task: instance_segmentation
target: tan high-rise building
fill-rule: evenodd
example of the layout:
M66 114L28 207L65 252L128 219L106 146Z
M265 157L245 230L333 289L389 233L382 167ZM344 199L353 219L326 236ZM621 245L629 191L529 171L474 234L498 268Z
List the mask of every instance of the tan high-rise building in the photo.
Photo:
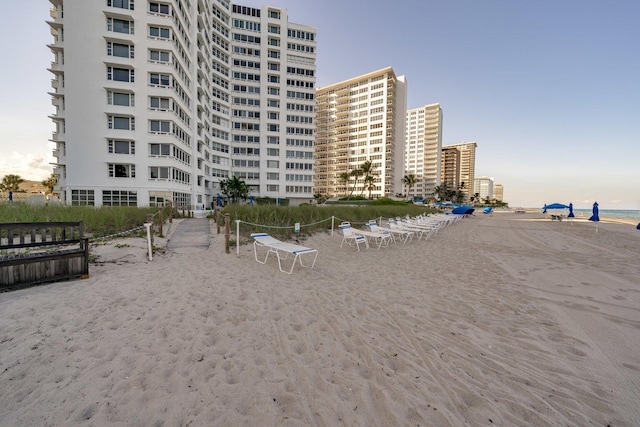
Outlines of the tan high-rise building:
M465 202L468 202L473 194L474 189L475 167L475 151L477 146L477 142L461 142L461 143L443 147L442 174L442 182L452 189L456 189L460 188L465 194ZM455 163L452 158L456 149L458 158ZM458 170L451 170L455 167Z
M432 197L436 186L440 185L441 178L442 128L442 110L439 103L435 103L407 111L406 118L405 172L406 175L414 175L416 182L411 188L407 188L409 197Z
M396 76L392 68L389 67L318 89L316 93L316 120L314 193L338 197L343 197L351 193L358 195L368 195L370 191L372 197L391 197L402 191L404 163L406 97L406 80L404 76ZM348 173L361 167L365 161L372 161L373 184L370 189L361 176L357 182L353 176L347 181L341 178L341 174Z
M455 147L443 147L441 155L441 185L445 186L450 189L456 189L459 184L459 174L461 153L459 149Z

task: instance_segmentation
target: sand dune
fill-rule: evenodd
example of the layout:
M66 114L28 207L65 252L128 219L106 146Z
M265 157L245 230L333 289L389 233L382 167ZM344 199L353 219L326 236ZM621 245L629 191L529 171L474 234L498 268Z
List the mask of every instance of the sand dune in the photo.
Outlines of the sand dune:
M311 237L303 244L321 250L314 270L296 268L291 276L280 272L272 258L264 266L255 262L251 245L242 245L239 256L224 253L224 242L212 223L210 248L158 253L150 263L146 258L144 239L129 238L92 249L100 264L91 266L90 279L58 283L0 294L0 425L243 426L324 426L347 425L366 426L557 425L640 426L640 232L629 226L601 223L597 234L592 224L545 221L535 215L495 214L464 219L424 241L358 252L353 248L340 248L340 237L324 234ZM166 246L166 238L155 243Z

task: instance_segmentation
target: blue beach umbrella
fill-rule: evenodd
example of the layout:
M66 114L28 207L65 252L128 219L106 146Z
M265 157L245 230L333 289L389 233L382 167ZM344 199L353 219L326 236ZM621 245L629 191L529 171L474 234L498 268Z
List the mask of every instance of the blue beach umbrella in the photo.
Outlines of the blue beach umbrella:
M597 225L599 221L599 212L598 203L596 202L594 202L592 210L592 215L589 219L589 221L592 221L596 223L596 231L597 233L598 229Z

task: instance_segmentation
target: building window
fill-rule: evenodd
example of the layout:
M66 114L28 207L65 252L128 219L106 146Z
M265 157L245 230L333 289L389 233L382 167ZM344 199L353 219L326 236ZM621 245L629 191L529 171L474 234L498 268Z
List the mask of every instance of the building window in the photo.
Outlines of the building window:
M169 63L170 61L170 52L166 51L154 50L150 50L149 53L149 61L151 62L162 63Z
M170 14L170 6L167 4L152 2L150 3L149 4L149 10L150 12L159 14L168 15Z
M109 177L126 178L135 178L135 165L131 164L108 164Z
M162 111L166 111L170 110L171 107L170 98L158 97L150 97L150 109L155 110Z
M130 191L108 190L103 190L102 195L102 202L103 206L137 206L137 191Z
M71 190L71 204L77 206L95 206L94 194L94 190Z
M110 56L120 57L127 58L134 58L134 46L132 45L120 43L111 42L107 42L107 55Z
M135 142L127 140L114 140L110 139L108 142L108 153L115 154L135 154Z
M151 26L149 28L149 35L151 38L164 39L170 39L170 29L165 27L161 27Z
M149 207L162 207L168 205L171 201L171 192L163 192L149 191Z
M134 106L134 94L130 93L122 92L107 91L107 100L109 105L132 106Z
M171 76L167 74L151 73L149 75L149 84L152 85L157 86L166 87L170 86Z
M133 82L135 81L134 74L134 69L113 67L107 67L107 79L112 81Z
M107 0L107 6L131 10L134 10L134 0Z
M159 134L167 134L171 132L171 122L169 121L155 120L150 120L149 123L149 129L150 133Z
M113 18L107 18L107 30L113 32L128 34L134 34L134 25L133 21L124 20Z
M149 146L149 154L152 156L169 156L171 153L171 145L169 144L165 144L151 143Z
M268 14L269 18L278 19L280 19L280 13L279 11L270 9L268 12Z
M149 179L164 180L168 180L170 175L169 174L169 167L159 167L153 166L149 168Z
M135 130L135 118L131 117L121 116L117 116L109 115L108 118L108 129L129 130Z

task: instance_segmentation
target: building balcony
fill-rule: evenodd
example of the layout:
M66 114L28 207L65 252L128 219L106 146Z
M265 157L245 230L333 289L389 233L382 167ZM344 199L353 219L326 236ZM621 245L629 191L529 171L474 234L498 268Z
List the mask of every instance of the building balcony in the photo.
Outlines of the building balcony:
M64 43L59 41L55 41L54 43L48 44L47 45L52 51L56 52L60 52L64 50Z
M64 65L60 63L56 62L52 62L50 68L48 68L48 71L52 72L54 74L64 74Z
M65 140L65 134L61 132L53 132L50 141L58 143L60 142L64 142Z

